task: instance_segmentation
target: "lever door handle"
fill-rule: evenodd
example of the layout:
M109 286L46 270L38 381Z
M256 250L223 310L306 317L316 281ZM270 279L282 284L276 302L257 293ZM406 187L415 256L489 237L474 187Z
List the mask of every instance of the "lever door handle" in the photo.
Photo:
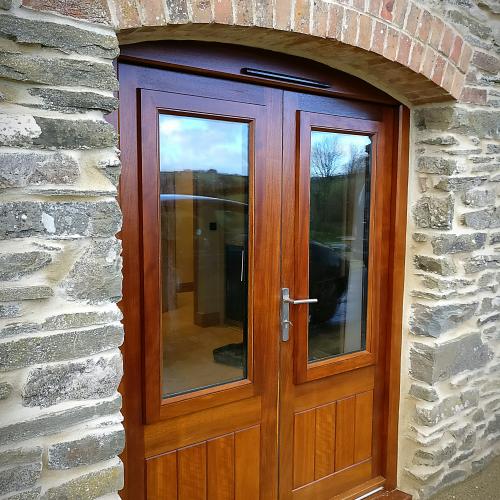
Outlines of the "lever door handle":
M317 303L318 299L314 298L300 299L292 299L289 294L289 288L282 288L281 293L282 302L281 305L281 340L285 342L289 340L289 327L293 326L290 320L289 309L290 304L296 305L303 304Z

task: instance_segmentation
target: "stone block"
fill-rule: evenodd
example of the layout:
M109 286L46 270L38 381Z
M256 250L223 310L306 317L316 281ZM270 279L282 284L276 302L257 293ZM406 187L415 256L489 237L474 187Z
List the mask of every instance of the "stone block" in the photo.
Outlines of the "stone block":
M487 144L486 146L486 150L487 154L500 154L500 144Z
M483 270L490 269L496 269L500 268L500 255L480 255L478 256L472 257L464 261L464 268L466 273L469 274L475 273Z
M0 9L7 10L11 9L12 5L12 0L0 0Z
M486 241L486 233L477 233L473 234L453 235L442 235L432 238L431 243L434 254L439 255L466 252L471 252L483 248Z
M37 437L50 435L61 432L64 429L97 418L117 413L121 407L121 396L118 394L108 400L96 402L90 404L67 408L62 410L39 413L35 416L28 419L20 418L14 415L10 416L15 422L8 424L3 423L0 427L0 446Z
M451 145L455 145L460 144L454 136L447 135L449 136L440 136L432 137L418 141L418 144L437 145L444 145L442 146Z
M39 11L43 11L55 13L59 15L72 17L99 24L111 24L111 19L109 9L106 0L87 0L83 2L80 0L65 0L62 2L59 0L22 0L22 6Z
M7 304L0 304L0 318L12 318L19 317L21 314L21 308L19 304L13 303L9 303Z
M40 459L40 463L16 465L15 467L10 467L0 470L0 495L4 495L9 493L16 492L35 486L41 475L42 464Z
M413 464L419 465L438 466L450 460L457 451L457 446L455 442L451 441L443 443L436 447L417 450L413 458Z
M19 81L61 86L81 86L103 90L114 91L118 89L118 85L115 71L111 63L100 63L88 60L62 59L30 55L3 51L0 55L0 77Z
M459 454L450 461L449 464L450 468L453 468L462 463L474 455L474 450L470 450Z
M78 28L68 24L48 22L41 19L28 19L6 14L0 17L0 36L14 41L20 44L35 44L47 47L59 49L66 53L76 53L89 56L113 59L117 57L119 52L117 39L115 35L99 33L95 31Z
M94 92L80 92L57 89L43 88L34 88L29 90L29 94L42 98L44 103L41 107L68 113L81 112L85 112L89 110L99 110L108 113L118 108L118 98Z
M21 368L40 363L48 363L93 355L102 351L118 347L123 342L123 326L118 324L113 324L94 328L58 333L18 338L3 343L0 352L0 372Z
M441 178L438 183L434 185L435 188L443 191L450 192L461 192L475 188L480 186L485 183L489 179L486 177L447 177L445 178Z
M40 327L44 330L60 330L78 328L88 327L101 324L105 324L118 321L122 319L121 311L117 308L110 310L101 310L63 314L47 317Z
M110 356L104 356L78 361L41 366L30 370L25 384L22 391L22 401L24 406L38 406L44 408L66 401L106 398L111 396L116 392L122 376L122 364L121 353Z
M54 184L72 184L79 178L79 167L76 161L70 156L59 152L46 154L30 152L14 153L0 153L0 165L2 165L0 172L0 188L9 188L24 187L32 185L37 185L45 183Z
M7 497L3 497L2 500L39 500L41 492L41 488L40 486L33 488L28 490L24 490L21 492L9 495Z
M0 146L13 146L22 147L31 145L34 139L40 135L41 130L33 117L28 115L18 115L0 114ZM1 59L2 55L0 52L0 77L1 75Z
M61 285L69 297L94 303L111 300L117 302L121 296L121 272L120 241L112 240L93 241L84 251L75 263Z
M495 454L491 451L490 451L478 459L471 462L472 469L472 473L477 472L485 468L492 459L495 458Z
M14 322L6 325L0 329L0 338L12 337L13 336L27 334L36 332L40 330L39 324L28 322Z
M490 242L489 240L490 245L494 245L500 242L500 232L496 233L494 233L490 234Z
M491 228L496 228L500 227L500 212L497 208L488 209L472 212L468 212L464 214L464 221L465 225L472 228L477 230L481 230Z
M87 236L101 237L112 236L118 231L121 225L121 215L116 200L110 201L88 202L36 202L32 201L0 203L0 239L11 238L18 238L30 236L45 236L69 238L79 238Z
M80 439L53 444L48 447L48 456L47 463L49 469L67 469L83 465L87 465L113 458L123 451L125 438L123 429L117 429L105 432L100 431L90 434Z
M113 147L117 145L117 138L114 127L109 123L103 121L83 120L72 120L56 119L44 117L36 117L35 120L41 131L40 135L33 139L33 144L40 147L45 148L84 149Z
M99 161L96 167L101 170L108 179L116 186L118 185L121 168L121 164L119 158L115 157Z
M441 478L440 483L440 488L456 483L465 479L467 475L465 471L460 469L456 469L458 470L453 470L448 472Z
M456 267L453 262L453 261L448 258L442 257L432 257L420 255L414 255L414 264L417 269L424 271L438 274L444 276L453 276L456 272Z
M436 198L426 196L418 200L414 207L413 213L416 226L420 228L443 229L451 229L454 210L453 198L451 196L444 198Z
M470 333L449 341L427 345L415 342L410 349L410 374L416 379L431 384L440 381L446 380L455 375L463 372L467 370L474 370L485 366L492 356L492 353L486 344L482 342L480 333Z
M457 172L458 168L455 160L446 159L441 157L422 156L418 158L416 170L421 173L436 174L447 175L451 175Z
M472 317L478 307L478 302L466 303L430 306L419 304L412 304L411 308L410 325L410 332L415 335L429 336L437 338L447 331L457 327Z
M12 385L7 382L0 382L0 400L4 400L9 398L12 393L13 389Z
M462 196L462 200L464 204L473 208L480 208L495 204L496 199L496 195L495 191L491 190L472 190L465 192Z
M500 313L496 313L485 318L479 318L477 322L478 326L484 326L485 324L492 323L496 322L500 320Z
M123 468L121 463L116 465L82 475L76 478L54 487L48 489L39 500L60 500L65 499L84 500L97 498L116 491L123 488Z
M416 383L412 383L409 392L409 394L415 397L415 398L430 402L438 401L439 397L434 387L420 384Z
M52 258L50 252L40 251L30 251L26 252L20 252L0 254L0 280L17 280L24 276L31 274L45 267L52 262Z
M52 297L54 293L51 287L42 285L35 285L31 286L16 286L4 287L0 289L0 302L16 300L15 301L44 299Z

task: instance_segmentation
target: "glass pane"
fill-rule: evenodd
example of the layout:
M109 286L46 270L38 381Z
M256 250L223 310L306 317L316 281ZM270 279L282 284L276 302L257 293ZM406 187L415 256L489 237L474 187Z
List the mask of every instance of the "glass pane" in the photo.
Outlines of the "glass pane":
M309 296L318 299L318 304L311 304L309 310L308 355L309 362L366 349L366 309L370 168L371 141L369 137L320 131L311 131L310 183L310 231L309 254Z
M159 118L162 305L163 364L162 379L163 398L246 378L247 368L247 289L248 235L248 145L249 127L247 123L175 115L161 114Z

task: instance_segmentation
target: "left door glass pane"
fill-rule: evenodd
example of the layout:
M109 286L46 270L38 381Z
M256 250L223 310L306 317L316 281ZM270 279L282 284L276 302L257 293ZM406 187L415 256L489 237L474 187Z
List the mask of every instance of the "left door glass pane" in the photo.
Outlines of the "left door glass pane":
M167 114L159 114L159 125L161 256L162 306L161 314L162 352L162 389L164 398L244 379L247 375L248 218L249 206L249 124L240 122Z

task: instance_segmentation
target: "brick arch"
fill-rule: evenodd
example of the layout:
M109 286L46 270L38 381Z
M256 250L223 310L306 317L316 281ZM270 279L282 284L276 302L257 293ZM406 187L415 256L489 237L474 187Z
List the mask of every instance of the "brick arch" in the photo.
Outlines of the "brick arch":
M414 104L460 98L472 53L470 47L453 27L424 7L416 0L154 0L88 0L82 3L76 0L22 0L23 6L44 10L53 10L56 3L58 13L97 22L111 24L118 31L122 44L150 39L183 38L230 42L281 51L310 58L356 75L410 103Z

